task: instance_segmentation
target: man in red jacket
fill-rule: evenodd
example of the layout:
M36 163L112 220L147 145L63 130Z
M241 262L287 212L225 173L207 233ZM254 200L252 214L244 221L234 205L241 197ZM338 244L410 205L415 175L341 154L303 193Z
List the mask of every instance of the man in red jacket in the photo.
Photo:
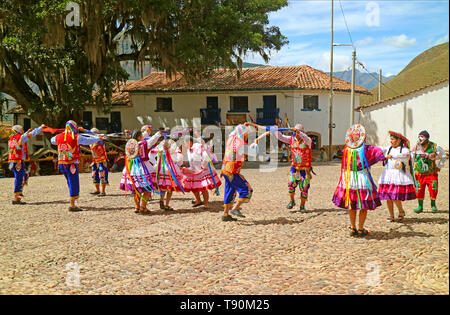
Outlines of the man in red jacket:
M12 126L12 134L8 142L8 156L9 168L14 172L15 180L14 199L11 204L26 204L21 199L23 187L26 183L28 178L28 174L25 169L24 161L29 160L28 148L27 143L30 138L39 134L44 126L43 125L33 130L30 130L24 133L23 127L19 125Z

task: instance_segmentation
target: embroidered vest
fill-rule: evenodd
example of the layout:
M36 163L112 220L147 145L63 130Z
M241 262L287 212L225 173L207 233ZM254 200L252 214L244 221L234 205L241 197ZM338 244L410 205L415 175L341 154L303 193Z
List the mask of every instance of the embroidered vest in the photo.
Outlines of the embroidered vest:
M93 162L96 163L100 163L108 160L104 144L95 143L90 145L91 152L93 157Z
M80 159L80 154L78 142L78 136L79 135L75 134L73 139L71 134L67 134L66 139L64 141L65 133L60 133L62 134L57 135L55 140L56 140L58 151L58 160L59 164L70 164L75 162Z
M416 155L415 159L414 168L417 173L424 174L432 174L436 172L436 164L434 159L427 158L420 155ZM425 153L430 154L435 154L436 152L436 144L432 142L429 142L426 149L425 148Z
M143 141L139 142L139 148L138 155L142 162L150 160L149 159L149 153L150 149L148 148L147 141Z
M227 141L224 159L222 167L222 173L229 174L239 174L245 160L245 155L240 153L241 147L247 143L236 136L232 136Z
M23 144L20 144L20 140L22 136L22 134L17 134L12 136L11 136L8 142L8 161L11 162L19 162L23 161L23 154L25 151L25 159L28 160L29 158L28 147L27 143Z
M298 140L293 136L292 135L290 143L291 153L291 164L294 168L298 170L301 169L310 169L312 165L311 166L312 154L312 150L305 143Z

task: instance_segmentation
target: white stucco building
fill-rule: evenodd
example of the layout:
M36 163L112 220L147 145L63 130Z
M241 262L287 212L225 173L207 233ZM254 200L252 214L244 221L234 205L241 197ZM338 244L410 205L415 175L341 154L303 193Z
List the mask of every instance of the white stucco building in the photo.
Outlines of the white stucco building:
M239 79L234 71L216 70L210 78L193 83L186 82L181 74L171 78L166 77L165 72L154 72L139 80L125 87L122 91L123 102L117 102L108 115L93 109L86 108L83 116L90 119L91 124L102 130L114 119L120 121L121 129L136 129L143 123L151 124L154 129L163 128L171 128L178 125L192 127L194 118L201 118L202 126L222 124L235 124L246 120L265 125L274 125L276 116L284 122L287 116L291 126L297 123L303 124L305 129L315 140L316 148L328 145L329 103L329 75L311 67L305 65L301 66L259 67L242 69ZM333 122L336 126L333 130L333 145L343 145L345 134L350 125L351 83L334 77ZM355 107L359 107L359 94L371 94L365 89L356 85ZM354 121L358 120L357 112Z
M449 150L449 79L438 82L396 97L369 104L359 108L360 114L360 123L366 127L367 131L367 139L370 144L377 145L389 145L389 140L388 131L391 130L399 132L406 136L412 143L416 142L419 132L426 129L430 134L430 140L435 142L445 150Z

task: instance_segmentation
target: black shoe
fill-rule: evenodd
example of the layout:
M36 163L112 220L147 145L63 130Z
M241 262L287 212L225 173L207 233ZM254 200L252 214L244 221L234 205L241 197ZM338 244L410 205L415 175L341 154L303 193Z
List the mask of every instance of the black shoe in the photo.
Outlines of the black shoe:
M301 205L299 211L302 213L306 213L307 212L304 206Z
M71 212L78 212L83 211L81 208L77 207L72 207L74 208L70 207L69 208L68 210Z
M231 213L232 214L239 217L245 218L245 214L244 216L240 211L241 210L232 210L230 211Z
M94 195L98 195L101 193L97 191L95 192L91 192L90 194Z
M13 200L12 203L14 205L23 205L27 203L20 200Z
M237 221L237 219L232 217L233 216L227 215L229 216L222 216L222 221L225 222Z
M288 209L292 209L295 205L295 201L293 200L292 199L286 207Z

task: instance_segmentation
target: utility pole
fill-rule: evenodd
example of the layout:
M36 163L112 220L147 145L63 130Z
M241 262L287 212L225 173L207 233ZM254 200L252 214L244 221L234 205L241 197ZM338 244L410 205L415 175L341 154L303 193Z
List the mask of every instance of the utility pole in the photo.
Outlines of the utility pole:
M331 42L330 63L330 88L329 109L329 161L331 161L333 156L332 149L332 145L333 119L332 111L333 109L333 43L333 17L334 5L333 0L331 0Z
M380 69L379 72L379 80L378 95L378 101L381 101L381 94L382 78L382 69Z
M351 92L351 103L350 122L350 128L354 123L354 115L355 95L355 78L356 72L355 68L356 58L356 50L354 47L352 54L352 73Z

